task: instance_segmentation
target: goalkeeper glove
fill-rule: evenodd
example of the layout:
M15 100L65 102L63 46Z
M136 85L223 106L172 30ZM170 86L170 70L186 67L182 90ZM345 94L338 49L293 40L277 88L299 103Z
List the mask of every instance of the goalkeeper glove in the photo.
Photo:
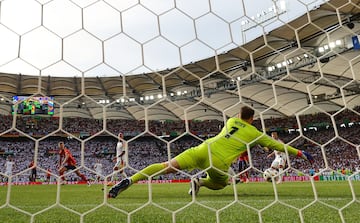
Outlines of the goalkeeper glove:
M299 150L297 156L302 158L308 161L312 164L314 163L314 158L307 152L303 150Z

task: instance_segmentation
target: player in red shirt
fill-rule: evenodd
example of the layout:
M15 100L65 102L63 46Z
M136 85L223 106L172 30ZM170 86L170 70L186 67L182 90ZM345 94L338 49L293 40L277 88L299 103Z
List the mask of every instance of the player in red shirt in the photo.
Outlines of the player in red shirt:
M48 168L46 174L46 181L49 182L51 181L51 172L52 172L50 168Z
M65 179L64 175L65 171L69 170L73 170L77 168L76 165L76 161L72 155L72 154L69 149L66 148L64 144L64 142L59 142L59 153L60 157L59 162L59 173L63 182L61 183L65 183ZM78 169L74 171L81 179L89 184L88 180L87 179L83 173L82 175Z

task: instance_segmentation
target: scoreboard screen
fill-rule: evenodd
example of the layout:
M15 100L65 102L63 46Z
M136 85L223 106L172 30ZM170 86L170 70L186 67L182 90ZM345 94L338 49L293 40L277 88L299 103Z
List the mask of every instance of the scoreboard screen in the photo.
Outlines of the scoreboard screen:
M51 96L31 96L33 97L25 96L13 96L13 100L12 113L14 113L17 107L17 114L26 115L53 115L54 113L54 101L53 103L54 98Z

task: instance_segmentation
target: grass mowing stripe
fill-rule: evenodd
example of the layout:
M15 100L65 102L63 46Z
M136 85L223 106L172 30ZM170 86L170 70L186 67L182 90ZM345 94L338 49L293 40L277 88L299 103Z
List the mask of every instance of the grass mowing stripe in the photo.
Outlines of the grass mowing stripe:
M216 213L210 209L219 210L228 207L218 213L220 222L238 222L238 220L250 222L259 222L258 212L246 207L249 205L257 210L261 210L271 204L275 198L273 185L268 183L261 183L239 184L235 186L239 201L243 204L238 203L226 206L236 200L232 186L215 192L202 187L195 203L191 203L193 198L187 194L189 184L155 184L151 186L153 202L168 210L167 211L150 204L143 207L149 200L148 184L137 184L125 191L116 198L108 201L110 207L106 205L85 215L83 222L127 222L128 217L127 213L132 213L129 218L133 222L172 222L172 212L176 211L176 222L217 222ZM352 192L347 182L315 182L316 191L320 202L316 202L303 211L304 222L315 222L319 223L342 222L341 218L338 212L341 207L351 204L341 212L346 222L356 222L360 217L359 211L360 207L359 197L360 191L360 182L352 182L357 202L350 204L352 200ZM298 209L294 209L280 203L276 203L260 213L264 222L300 222L298 210L314 201L313 189L310 182L287 182L276 186L279 200ZM11 186L10 204L31 213L35 213L56 203L56 185L39 185L35 186ZM89 188L85 185L68 185L60 187L60 203L80 213L84 213L102 204L104 200L104 193L101 189L103 185L93 185ZM59 222L80 222L79 216L58 206L33 217L35 222ZM1 222L30 222L30 217L8 207L0 208ZM2 186L0 190L0 206L5 204L8 187ZM190 220L193 216L197 216L196 221ZM183 209L188 203L192 205ZM321 201L329 205L322 205Z

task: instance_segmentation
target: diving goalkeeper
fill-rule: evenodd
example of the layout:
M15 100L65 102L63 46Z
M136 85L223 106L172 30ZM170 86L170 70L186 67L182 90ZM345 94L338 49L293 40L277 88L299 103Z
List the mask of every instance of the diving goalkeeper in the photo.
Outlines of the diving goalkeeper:
M157 163L149 165L129 178L124 179L110 189L107 197L114 198L121 192L125 190L138 181L148 179L149 176L159 175L177 172L178 170L207 169L207 174L206 178L192 179L192 186L189 191L190 195L197 195L201 186L214 190L222 189L228 185L228 177L227 172L232 162L238 158L240 154L253 146L257 144L274 150L283 151L287 150L289 154L300 157L312 163L315 162L311 155L306 152L284 144L259 131L252 124L254 117L254 110L249 107L242 107L239 117L234 117L227 120L226 124L218 135L208 139L199 145L188 149L178 155L169 161L162 163Z

